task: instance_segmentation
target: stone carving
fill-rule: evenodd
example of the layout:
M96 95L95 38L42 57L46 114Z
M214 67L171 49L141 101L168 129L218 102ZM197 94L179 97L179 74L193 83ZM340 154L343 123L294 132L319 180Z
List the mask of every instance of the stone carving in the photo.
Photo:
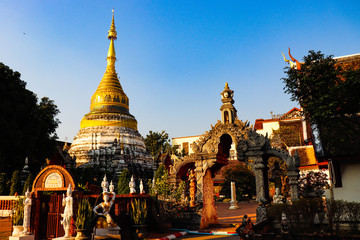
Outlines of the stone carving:
M145 194L143 183L142 179L141 178L139 188L140 190L140 194Z
M267 216L267 212L265 207L263 203L261 202L260 201L256 210L256 223L260 223L266 221L268 219Z
M103 193L108 192L108 189L109 183L108 183L106 175L105 175L101 184L101 185L103 192Z
M282 213L281 221L280 224L281 228L281 232L282 236L288 236L289 234L289 224L285 213Z
M64 238L68 238L71 237L69 233L70 231L71 219L73 215L73 202L71 185L70 183L69 186L67 190L67 194L66 199L64 193L63 196L62 205L65 206L63 215L62 213L61 215L62 217L61 223L63 226L65 233Z
M277 188L281 189L282 185L282 180L281 178L283 174L283 170L279 168L281 167L277 161L274 163L274 167L270 172L271 177L270 180L272 182L274 182L275 188L275 189Z
M130 193L131 194L135 194L136 193L135 184L135 183L134 179L133 174L129 183Z
M25 198L26 197L24 201L24 211L23 226L23 230L21 233L21 235L29 235L31 234L30 229L30 223L31 209L32 201L30 195L29 189L28 188L25 194Z
M280 188L276 188L275 191L275 195L273 197L273 203L283 203L283 198L284 198L280 193Z
M114 191L114 186L111 181L110 189L110 193L108 192L108 188L107 188L109 185L105 176L103 180L101 185L103 189L103 199L104 201L96 206L95 206L93 210L96 215L100 216L104 216L106 218L107 226L108 224L108 229L118 228L116 224L114 222L110 214L110 210L114 202L116 195ZM100 208L102 212L97 212ZM110 195L112 195L112 197L110 200Z

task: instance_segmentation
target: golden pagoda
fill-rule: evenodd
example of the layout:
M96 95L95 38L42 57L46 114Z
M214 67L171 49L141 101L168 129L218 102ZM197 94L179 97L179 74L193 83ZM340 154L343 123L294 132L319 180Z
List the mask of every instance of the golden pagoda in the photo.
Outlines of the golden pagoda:
M129 112L129 100L122 88L115 69L115 62L116 60L114 42L117 38L117 33L115 29L114 15L113 13L112 21L108 35L108 39L110 40L110 44L107 56L107 66L103 77L97 89L91 98L90 107L90 112L84 116L80 124L81 129L89 127L100 126L111 126L128 127L137 130L137 121ZM118 113L117 118L113 119L115 113Z
M146 151L144 140L137 130L137 122L134 116L129 113L129 99L125 93L121 85L115 69L115 63L116 59L114 42L117 38L117 33L115 29L114 12L113 12L111 24L107 39L111 40L107 56L107 63L106 70L98 87L91 98L90 105L90 112L83 117L80 124L80 129L71 146L69 152L70 156L75 157L77 166L81 165L104 166L105 170L112 170L106 168L120 169L127 162L136 163L152 167L152 158Z

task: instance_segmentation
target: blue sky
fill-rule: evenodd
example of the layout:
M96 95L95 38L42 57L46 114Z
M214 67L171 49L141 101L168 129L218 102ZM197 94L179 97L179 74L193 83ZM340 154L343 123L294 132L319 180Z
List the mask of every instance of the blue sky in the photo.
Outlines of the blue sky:
M201 134L220 118L220 94L226 81L235 93L235 103L239 119L253 123L258 118L270 118L271 110L276 114L285 113L296 105L283 91L283 69L286 65L282 58L281 51L286 52L289 46L292 50L292 55L300 60L310 50L320 50L324 53L339 56L360 53L360 1L185 1L148 1L144 0L118 1L68 1L64 0L38 1L3 0L1 6L0 23L0 61L22 74L22 80L27 81L27 87L41 97L46 96L54 100L61 112L58 117L62 122L57 131L60 140L71 141L78 131L83 115L89 112L90 100L102 77L106 66L106 56L109 43L107 36L111 20L111 10L115 8L115 21L118 39L115 43L117 57L116 68L123 88L130 100L130 111L137 119L140 133L145 137L149 130L157 131L166 130L171 137L189 136Z

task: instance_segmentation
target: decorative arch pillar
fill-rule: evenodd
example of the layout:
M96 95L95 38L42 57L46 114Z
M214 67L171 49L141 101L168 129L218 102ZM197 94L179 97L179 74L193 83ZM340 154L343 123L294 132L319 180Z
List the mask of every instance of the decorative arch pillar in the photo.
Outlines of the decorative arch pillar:
M288 173L287 173L289 180L290 189L291 195L291 199L294 200L298 200L299 198L299 186L298 188L299 179L300 173L299 175L299 170L288 170Z
M196 202L202 202L204 197L204 178L208 169L209 169L215 164L216 160L216 156L205 159L201 156L197 156L196 159L195 164L196 182L197 186L196 191Z
M295 155L291 157L290 155L290 159L292 161L287 161L289 162L288 169L288 174L290 188L291 196L292 200L298 200L299 198L299 188L298 183L299 185L299 179L300 175L299 173L300 159L297 152L295 152Z
M268 202L269 200L268 176L267 173L268 168L267 165L267 158L264 158L263 154L259 154L250 158L253 159L254 165L254 169L256 185L256 192L257 202Z

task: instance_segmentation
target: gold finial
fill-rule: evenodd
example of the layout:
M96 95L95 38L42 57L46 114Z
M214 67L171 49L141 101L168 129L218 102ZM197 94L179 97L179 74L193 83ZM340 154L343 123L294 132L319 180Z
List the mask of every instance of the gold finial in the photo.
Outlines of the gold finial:
M111 22L110 30L108 32L108 39L112 39L116 40L117 38L117 34L114 21L114 8L112 11L113 15L112 16L112 24Z
M115 31L114 14L114 10L112 10L113 13L112 18L112 22L110 28L110 29L108 32L108 39L110 39L110 44L107 57L107 67L106 71L109 72L114 72L115 74L115 63L116 57L114 44L114 40L117 39L117 32Z
M228 82L226 82L225 85L225 89L229 89Z

